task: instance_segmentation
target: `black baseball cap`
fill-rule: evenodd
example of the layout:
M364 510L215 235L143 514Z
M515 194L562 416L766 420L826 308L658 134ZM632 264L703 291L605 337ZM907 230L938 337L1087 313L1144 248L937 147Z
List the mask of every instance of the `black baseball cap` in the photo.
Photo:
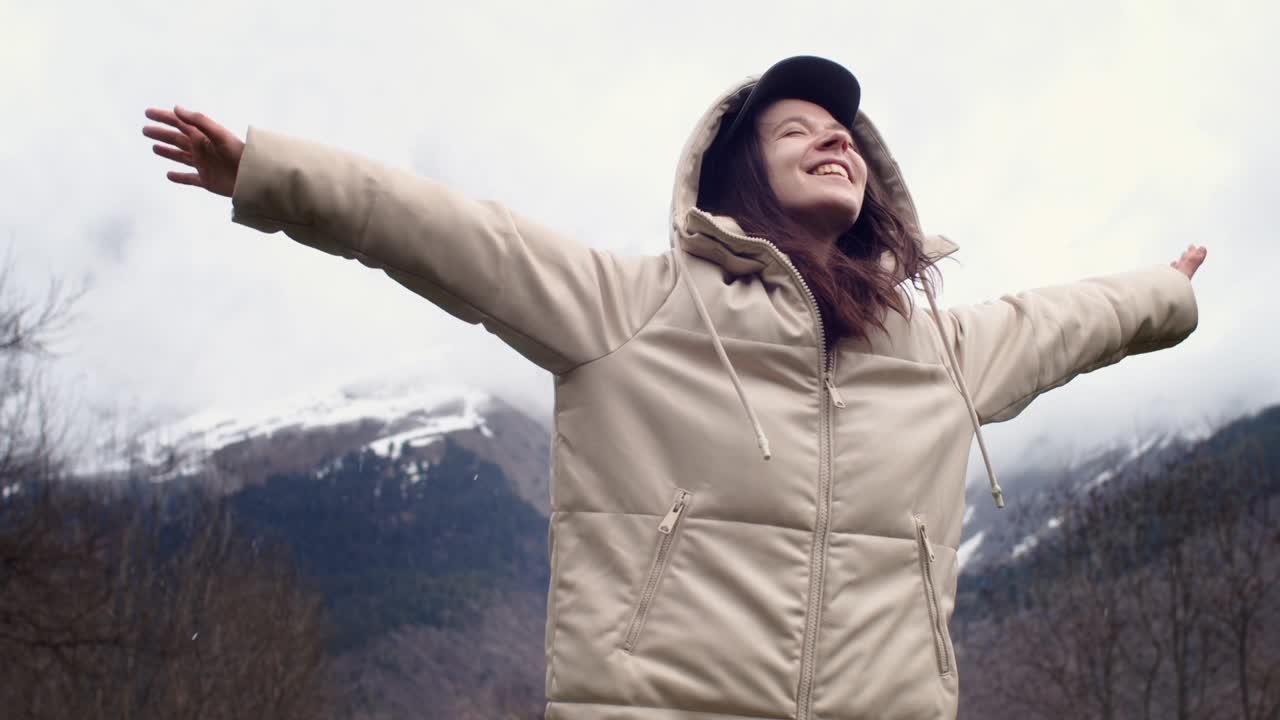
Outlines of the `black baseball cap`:
M766 71L755 84L744 102L732 118L726 117L727 126L723 126L715 141L718 145L727 143L744 127L749 127L754 114L774 100L788 98L806 100L821 106L851 132L860 102L860 85L855 76L840 64L830 60L813 56L794 56L777 62Z

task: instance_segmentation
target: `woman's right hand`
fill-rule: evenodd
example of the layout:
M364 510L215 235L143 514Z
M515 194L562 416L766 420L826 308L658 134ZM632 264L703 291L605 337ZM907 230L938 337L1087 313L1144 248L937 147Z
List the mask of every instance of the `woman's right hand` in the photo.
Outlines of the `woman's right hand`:
M214 193L228 197L232 197L241 158L245 145L235 134L203 114L175 106L173 111L149 108L144 112L147 118L165 123L177 129L173 130L154 125L143 127L143 135L168 144L156 144L152 148L156 154L194 168L196 173L167 172L168 179L176 183L198 186Z

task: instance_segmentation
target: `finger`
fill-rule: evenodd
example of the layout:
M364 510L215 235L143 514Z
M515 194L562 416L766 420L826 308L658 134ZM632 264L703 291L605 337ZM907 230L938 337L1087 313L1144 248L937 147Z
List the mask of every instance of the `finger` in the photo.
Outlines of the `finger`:
M213 141L220 145L225 144L231 133L226 128L202 113L191 111L180 106L174 106L178 118L195 126Z
M204 186L198 174L192 173L180 173L171 171L166 174L168 179L176 183L190 185L204 188Z
M153 145L153 151L158 155L185 164L194 168L197 167L190 153L188 152L161 145Z
M189 151L191 148L191 142L183 133L155 126L145 126L142 131L143 135L156 140L159 140Z
M208 139L204 132L194 125L186 121L180 116L175 113L174 118L175 125L192 141L197 144L208 141Z
M144 113L148 119L159 121L177 127L179 123L178 119L172 111L159 108L147 108Z
M145 112L146 116L151 119L166 123L181 130L184 137L198 142L206 136L199 129L192 125L183 121L173 111L154 108L148 108Z

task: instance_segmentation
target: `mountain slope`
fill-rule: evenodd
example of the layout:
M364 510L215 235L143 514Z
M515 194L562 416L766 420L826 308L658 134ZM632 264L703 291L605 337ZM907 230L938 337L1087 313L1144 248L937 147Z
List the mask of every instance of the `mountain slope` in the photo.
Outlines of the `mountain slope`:
M490 394L463 386L411 381L351 384L332 391L299 396L241 411L211 409L150 430L122 449L107 452L109 459L81 468L80 475L101 477L122 476L144 467L155 482L197 476L214 479L226 491L261 482L274 475L306 472L350 452L369 450L384 457L408 448L428 460L441 457L440 439L447 437L498 465L513 484L517 494L545 515L549 513L550 436L538 422Z

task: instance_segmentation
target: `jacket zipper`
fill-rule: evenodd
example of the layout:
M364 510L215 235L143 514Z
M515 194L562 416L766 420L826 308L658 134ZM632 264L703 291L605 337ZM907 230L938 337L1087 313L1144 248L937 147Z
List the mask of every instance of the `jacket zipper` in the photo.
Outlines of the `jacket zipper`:
M831 369L825 373L825 383L833 403L838 408L845 408L846 404L840 394L834 381L838 354L831 353Z
M737 239L765 245L790 270L807 297L817 328L821 385L820 394L827 393L831 399L820 397L820 458L817 519L812 549L808 607L803 643L797 703L797 720L810 720L816 657L817 632L820 625L825 576L825 567L830 519L831 490L830 447L830 406L845 407L845 403L836 390L832 377L834 369L828 367L824 327L815 295L792 262L768 239L750 237L726 231L718 226L705 211L694 207L693 212L699 214L715 228Z
M671 547L676 536L676 529L691 499L691 493L682 489L677 489L672 505L657 527L660 534L657 550L635 611L624 639L623 650L629 654L633 652L649 610L669 561Z
M942 624L942 616L932 572L932 564L936 557L928 538L926 522L916 514L915 518L917 530L921 571L926 593L926 601L929 611L939 671L941 675L949 674L951 664Z

